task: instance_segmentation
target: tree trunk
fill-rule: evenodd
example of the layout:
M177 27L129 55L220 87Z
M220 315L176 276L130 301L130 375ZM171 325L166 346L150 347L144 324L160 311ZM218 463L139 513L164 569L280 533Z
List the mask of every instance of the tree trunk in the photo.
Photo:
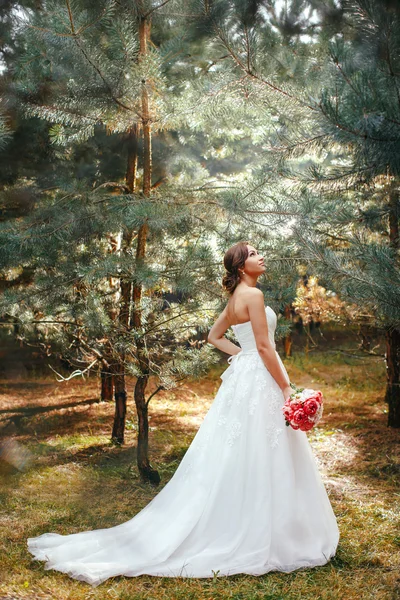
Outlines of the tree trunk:
M138 470L143 481L147 481L157 485L160 481L159 473L151 467L148 456L148 410L145 398L145 393L150 373L149 362L145 343L143 337L138 336L136 342L137 356L141 374L137 379L135 387L134 395L137 412L138 420L137 461ZM133 298L132 323L135 329L140 329L142 324L140 303L141 304L142 287L136 284L133 288ZM145 254L146 244L146 238L148 229L147 224L143 224L140 228L138 234L136 258L137 263L142 260Z
M115 409L115 413L112 434L112 441L120 445L124 444L124 438L126 414L126 404L127 396L125 386L124 366L122 362L114 366L114 387Z
M138 159L138 127L136 123L130 128L129 135L129 140L127 164L126 177L126 183L130 194L133 193L136 187L136 178ZM119 318L119 322L126 330L130 330L131 316L132 290L132 281L121 278L120 281L121 296ZM122 251L125 255L130 249L134 235L134 232L125 230L123 234L122 245Z
M115 410L112 439L119 444L124 444L124 439L127 396L125 374L125 356L123 353L119 358L119 364L117 368L117 375L114 376L115 394ZM119 300L118 322L123 330L129 330L130 326L130 314L132 287L132 282L128 281L124 278L120 278L118 282ZM129 142L127 164L126 181L130 193L134 192L135 187L137 164L137 126L133 125L129 133ZM122 235L122 241L120 246L116 250L126 253L131 245L133 237L133 231L124 231ZM111 395L113 382L111 378Z
M138 159L138 126L135 122L132 126L129 131L128 146L128 157L127 161L126 182L129 192L132 193L135 191L136 183L136 179Z
M389 409L388 414L388 426L398 428L400 428L400 330L394 328L388 330L386 334L386 356L387 378L387 385L385 399L388 404ZM399 231L399 221L400 211L399 194L398 189L394 189L390 194L389 201L389 235L390 245L397 254L400 246Z
M114 363L112 377L113 375L114 395L115 407L114 420L111 439L114 442L121 445L124 443L124 437L126 413L126 406L127 396L124 369L124 355L121 354L118 359L114 358L109 361ZM114 291L110 297L112 304L109 309L109 316L115 322L119 321L120 305L122 301L121 279L118 277L109 277L109 283L110 289ZM120 254L122 248L123 234L120 230L117 234L108 236L112 253Z
M145 375L138 378L135 388L135 401L138 417L138 431L137 454L137 463L142 480L157 485L160 483L160 476L157 470L153 469L149 462L148 453L148 432L149 428L148 423L148 408L145 399L145 391L148 381L148 376Z
M149 198L151 190L152 156L151 139L151 127L149 105L149 97L146 80L142 80L141 103L141 117L143 133L143 195ZM150 22L148 18L142 18L139 27L139 40L140 44L139 55L139 61L143 59L147 52L147 44L150 37Z
M101 401L112 401L113 397L113 393L114 387L112 374L107 370L101 369Z
M138 418L137 464L142 480L150 482L157 485L160 481L159 473L151 467L148 456L148 411L145 396L150 370L148 355L143 337L138 335L136 344L138 361L141 373L136 382L134 395ZM147 83L144 79L142 83L141 106L141 120L143 135L143 195L149 198L151 191L152 156L151 145L151 124L149 106L149 99L147 87ZM142 288L141 284L135 283L132 290L132 312L131 323L135 329L140 330L142 326L141 308ZM146 255L146 246L148 230L148 224L146 220L139 228L137 239L136 256L136 265L140 266ZM140 42L139 61L143 59L147 51L147 45L150 35L150 23L148 18L141 18L139 25L139 38Z
M396 428L400 428L400 330L396 329L389 329L386 334L386 355L387 377L387 383L385 399L389 406L388 417L388 426Z
M292 356L291 350L292 348L292 336L290 332L289 332L287 336L285 336L284 341L284 353L285 357L289 357ZM284 311L284 315L287 320L291 320L291 305L286 305Z

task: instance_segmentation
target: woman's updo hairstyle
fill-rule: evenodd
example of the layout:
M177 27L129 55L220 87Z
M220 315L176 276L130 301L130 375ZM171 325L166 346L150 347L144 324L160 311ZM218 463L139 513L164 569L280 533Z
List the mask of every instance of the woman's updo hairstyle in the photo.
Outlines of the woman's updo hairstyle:
M247 245L250 243L246 241L242 241L229 248L227 252L225 253L223 261L226 272L222 280L222 287L230 294L232 294L240 281L239 269L244 267L245 262L248 256L248 250Z

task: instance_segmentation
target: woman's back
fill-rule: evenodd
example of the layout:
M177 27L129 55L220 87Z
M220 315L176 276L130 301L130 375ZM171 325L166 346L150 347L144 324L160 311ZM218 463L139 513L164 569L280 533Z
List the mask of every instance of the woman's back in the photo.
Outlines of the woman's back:
M248 288L245 291L240 285L234 292L230 298L226 306L227 314L231 325L234 325L250 321L249 307L252 297L251 293L249 293Z

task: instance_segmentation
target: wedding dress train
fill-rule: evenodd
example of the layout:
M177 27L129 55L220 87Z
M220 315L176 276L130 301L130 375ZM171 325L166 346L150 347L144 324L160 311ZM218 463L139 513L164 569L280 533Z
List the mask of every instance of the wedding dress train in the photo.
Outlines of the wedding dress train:
M130 520L114 527L63 535L48 533L27 540L29 550L37 560L46 561L44 569L54 569L95 586L113 576L122 575L132 577L146 574L155 576L204 578L244 573L258 576L273 570L288 572L304 567L323 565L335 554L339 538L337 522L305 432L286 427L281 409L284 399L281 390L266 368L257 350L251 323L247 322L232 327L243 351L229 359L230 365L221 376L222 383L205 418L173 477L145 508ZM267 306L266 310L270 339L273 344L277 318L273 310ZM287 373L278 355L282 369Z

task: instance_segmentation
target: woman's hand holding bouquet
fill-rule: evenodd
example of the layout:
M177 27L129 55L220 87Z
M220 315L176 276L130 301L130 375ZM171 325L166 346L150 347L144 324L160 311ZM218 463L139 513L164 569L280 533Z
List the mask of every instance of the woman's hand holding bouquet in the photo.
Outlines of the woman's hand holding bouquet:
M286 426L290 426L296 430L309 431L318 423L321 418L323 411L323 397L321 391L316 391L312 389L305 388L298 388L292 384L289 385L295 390L285 402L282 409L286 422Z

